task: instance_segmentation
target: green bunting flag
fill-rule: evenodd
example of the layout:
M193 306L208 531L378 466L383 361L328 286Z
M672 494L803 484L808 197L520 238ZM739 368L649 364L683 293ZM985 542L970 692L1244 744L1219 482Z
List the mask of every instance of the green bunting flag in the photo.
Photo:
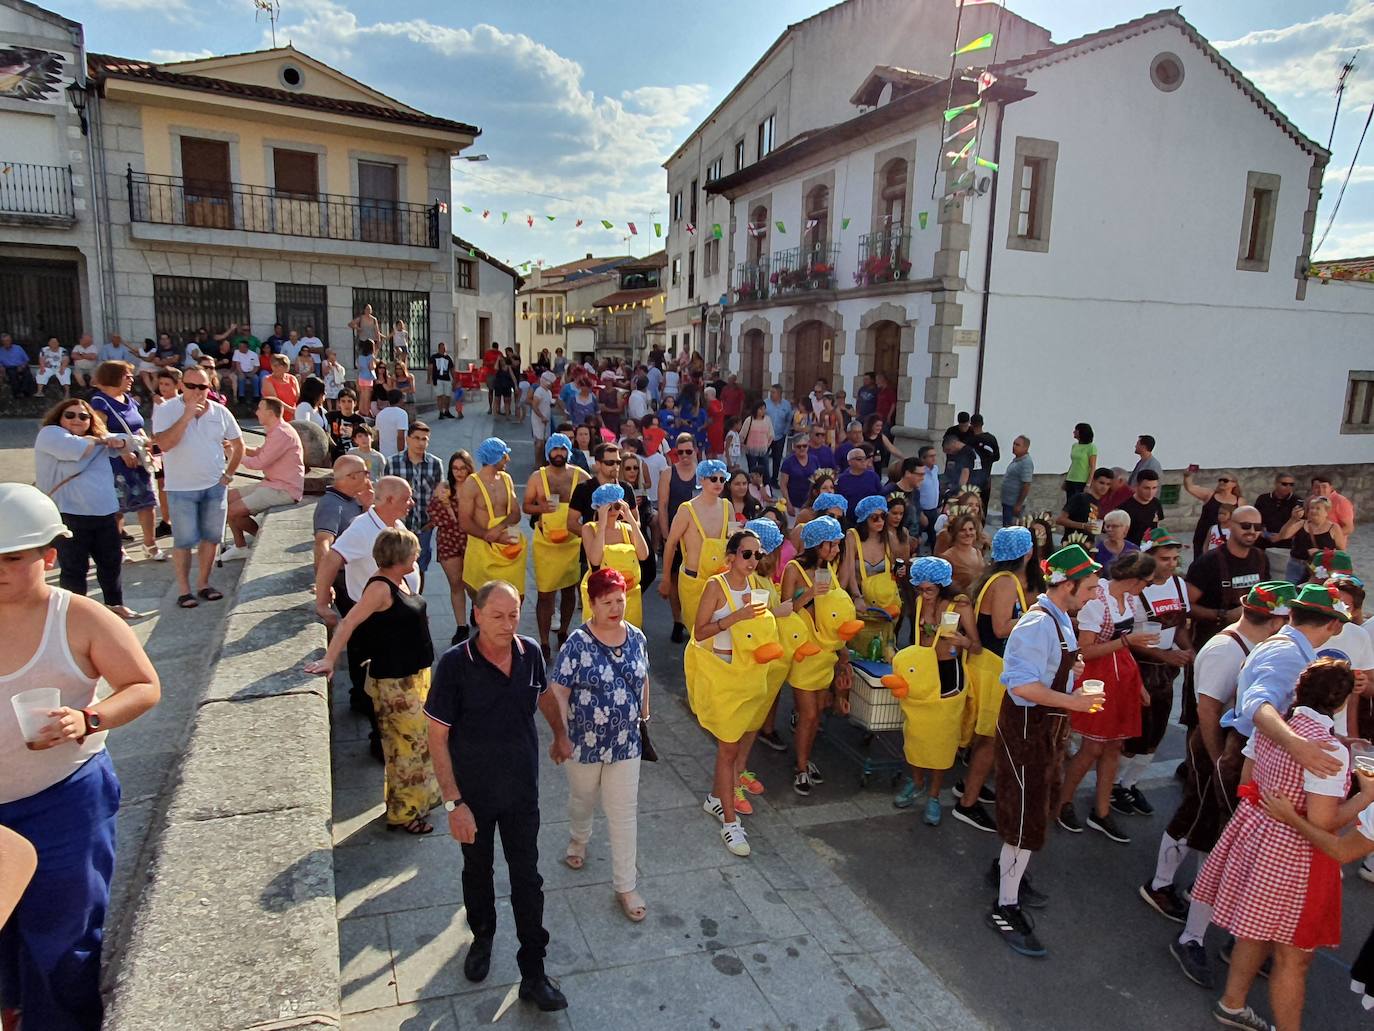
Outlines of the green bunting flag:
M990 48L993 44L994 34L990 32L971 41L953 52L952 56L957 56L969 53L975 51Z
M473 209L470 207L465 205L461 205L462 210L466 213L472 213Z
M723 236L721 224L716 223L712 225L712 234L713 238L719 240Z
M662 234L662 223L653 222L654 233L656 238L661 238Z
M847 217L842 218L842 223L841 228L843 230L848 228L851 220Z
M928 211L922 211L918 213L919 226L922 230L926 229L928 224Z
M602 219L601 224L604 228L609 230L615 228L612 222L608 220Z
M784 234L786 233L785 225L783 221L779 220L775 222L776 229L778 229L779 233Z
M997 163L989 160L978 157L975 161L976 165L980 167L987 168L993 171L997 171L999 167Z
M506 224L508 220L509 216L508 212L502 211L502 224Z
M477 256L475 249L469 248L468 253L470 257L476 258Z
M545 215L546 219L550 222L554 222L556 220L556 216L550 215Z
M976 138L970 138L959 151L950 151L946 152L946 156L951 158L951 165L955 164L969 156L976 142Z
M980 100L945 110L943 114L944 121L948 122L958 117L961 114L979 108L982 102Z

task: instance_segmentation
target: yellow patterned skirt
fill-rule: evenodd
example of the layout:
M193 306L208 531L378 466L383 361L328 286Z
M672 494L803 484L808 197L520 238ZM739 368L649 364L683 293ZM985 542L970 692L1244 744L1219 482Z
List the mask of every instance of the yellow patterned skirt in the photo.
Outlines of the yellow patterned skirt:
M404 825L427 813L441 802L441 794L432 766L428 747L427 722L423 709L430 687L431 670L427 667L406 677L382 678L367 677L365 690L373 702L385 760L384 787L387 823Z

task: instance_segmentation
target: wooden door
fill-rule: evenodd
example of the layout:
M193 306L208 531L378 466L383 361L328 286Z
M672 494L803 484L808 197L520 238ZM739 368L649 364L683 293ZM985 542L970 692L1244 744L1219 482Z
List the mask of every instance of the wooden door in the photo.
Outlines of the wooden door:
M810 393L818 379L823 379L833 387L832 377L833 373L831 358L825 353L827 341L832 331L821 322L813 321L804 324L793 332L793 395L800 397Z
M890 384L896 387L900 370L900 337L901 329L899 325L890 321L883 321L874 328L874 357L873 368L876 373L886 376Z
M756 396L762 392L766 373L764 339L762 331L756 329L748 331L743 337L741 347L741 373L742 385L751 396Z
M181 137L180 145L186 225L214 228L233 228L232 193L229 145L226 141Z
M368 242L393 243L398 241L397 204L399 197L399 185L398 166L388 163L359 161L358 172L361 238Z

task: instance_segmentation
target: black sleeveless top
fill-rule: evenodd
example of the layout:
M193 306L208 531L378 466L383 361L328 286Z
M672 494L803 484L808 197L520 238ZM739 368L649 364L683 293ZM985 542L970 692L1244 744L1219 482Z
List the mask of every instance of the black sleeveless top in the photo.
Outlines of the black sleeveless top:
M368 617L357 631L364 635L366 649L364 653L370 658L369 675L374 678L400 678L413 675L433 664L434 652L427 619L426 602L422 596L404 592L384 576L374 576L367 581L366 587L379 582L389 587L392 597L392 606Z
M670 466L668 471L671 477L668 503L667 520L670 526L679 507L694 496L697 488L695 476L687 480L682 479L678 473L676 466Z

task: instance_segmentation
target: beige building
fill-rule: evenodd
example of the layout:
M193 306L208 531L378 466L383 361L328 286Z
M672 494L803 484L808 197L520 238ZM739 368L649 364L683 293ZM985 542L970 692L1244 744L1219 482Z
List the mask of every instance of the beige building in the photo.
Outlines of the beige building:
M599 257L589 253L582 259L546 268L535 267L517 297L517 350L524 364L530 363L535 355L547 347L551 355L560 347L571 357L573 342L568 339L571 329L581 352L589 352L585 333L579 332L593 321L595 301L615 290L618 279L615 269L635 259L627 255Z
M480 362L482 354L492 345L502 349L516 341L516 293L526 280L515 270L470 242L456 236L453 240L454 256L453 294L455 328L449 352L460 362Z

